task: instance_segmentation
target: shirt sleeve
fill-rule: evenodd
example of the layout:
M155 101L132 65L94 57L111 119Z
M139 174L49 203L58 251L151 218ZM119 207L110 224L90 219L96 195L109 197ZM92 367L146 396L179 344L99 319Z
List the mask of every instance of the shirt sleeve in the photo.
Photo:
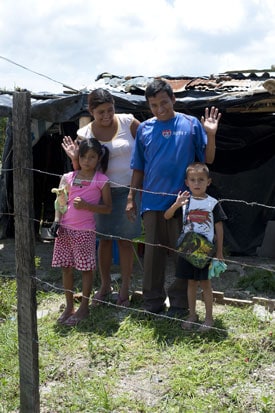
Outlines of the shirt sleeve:
M222 207L220 202L218 201L213 210L214 223L216 223L220 221L224 221L228 219Z

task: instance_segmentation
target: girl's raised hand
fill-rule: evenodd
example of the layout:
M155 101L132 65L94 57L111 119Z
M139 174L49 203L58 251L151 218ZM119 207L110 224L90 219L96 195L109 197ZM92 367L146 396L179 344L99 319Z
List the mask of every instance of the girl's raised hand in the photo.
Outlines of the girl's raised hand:
M64 136L63 141L61 145L67 155L71 160L76 159L78 159L78 150L79 152L77 141L76 139L74 142L70 136Z

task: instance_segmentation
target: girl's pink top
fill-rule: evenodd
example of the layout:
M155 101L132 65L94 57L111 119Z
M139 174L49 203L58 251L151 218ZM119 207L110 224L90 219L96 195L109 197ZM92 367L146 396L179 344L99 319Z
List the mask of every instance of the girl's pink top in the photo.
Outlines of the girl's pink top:
M102 189L109 179L107 176L98 171L95 174L92 181L81 181L76 186L74 182L78 171L75 171L64 174L63 178L66 182L69 190L68 199L68 208L66 213L61 216L60 224L63 226L70 229L81 230L95 230L96 223L95 222L94 213L85 209L76 209L73 204L74 198L79 197L91 204L99 204L101 197Z

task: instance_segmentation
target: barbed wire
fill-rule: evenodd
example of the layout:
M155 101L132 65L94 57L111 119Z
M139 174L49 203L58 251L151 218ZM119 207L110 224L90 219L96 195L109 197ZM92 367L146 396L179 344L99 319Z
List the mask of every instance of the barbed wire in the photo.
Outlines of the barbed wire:
M126 238L117 236L115 237L110 234L106 234L96 231L92 230L97 235L123 241L130 241L134 243L138 243L154 247L164 248L174 253L177 253L177 250L165 245L161 244L155 244L146 242L140 236L137 241L130 239ZM275 209L275 206L272 206L260 203L254 201L250 202L243 200L230 199L226 198L221 198L218 202L225 202L242 203L249 207L253 207L257 206L262 208ZM49 221L42 219L38 219L34 217L30 217L25 215L22 213L17 215L18 217L41 224L51 225L53 221ZM63 175L32 168L22 168L24 169L42 174L43 174L61 177ZM146 192L163 196L167 196L167 195L175 197L177 195L171 193L159 192L146 191L142 189L136 189L141 192ZM240 265L239 261L235 261L227 257L223 260L227 263ZM0 216L10 216L15 217L14 212L1 212ZM261 266L256 266L256 268L273 272L273 268ZM121 185L114 181L110 181L112 184L129 189L131 188L127 185ZM255 265L250 265L242 261L241 265L244 267L248 267L255 268ZM18 168L12 168L10 169L5 169L2 171L12 171ZM68 225L66 229L71 229Z
M217 200L221 203L224 202L241 203L246 205L247 206L252 206L252 207L256 206L269 209L274 209L275 211L275 206L263 204L255 201L247 201L239 199L224 198L220 198ZM161 192L151 191L139 188L134 188L128 185L124 185L116 182L116 181L109 180L110 184L114 184L114 187L121 187L129 189L133 189L138 192L143 193L147 193L156 195L165 196L175 197L178 195L173 193ZM2 172L11 172L15 170L21 169L30 171L42 174L53 176L61 178L63 174L59 174L41 170L33 168L27 168L23 167L25 168L12 168L8 169L2 168Z
M96 298L94 297L96 296L88 297L82 294L81 295L75 290L65 289L54 284L48 281L42 279L36 275L30 277L41 285L47 286L47 290L49 293L49 289L53 292L66 294L64 293L69 292L73 294L74 298L78 301L83 298L89 300L96 301L100 305L104 305L118 310L122 310L129 313L136 314L142 316L148 316L156 318L162 320L167 320L175 322L180 323L183 328L187 325L187 326L200 328L206 326L208 331L213 331L225 334L229 331L232 333L236 333L238 329L230 325L230 329L221 328L213 326L204 325L204 324L197 321L191 321L187 319L180 317L174 317L167 314L159 313L157 314L141 308L137 308L132 306L126 307L113 302L102 299ZM16 275L6 275L0 274L0 278L5 278L12 279L16 280ZM214 306L220 303L213 302L213 306ZM132 297L135 293L135 291L132 291ZM116 291L111 291L114 293Z
M103 233L96 230L91 229L87 232L93 232L96 236L108 238L112 240L121 241L128 241L134 244L142 244L145 246L147 245L151 247L162 248L173 253L178 253L177 249L160 243L152 243L145 241L144 237L142 236L132 239L120 236L114 236L111 234ZM275 272L275 268L259 265L255 266L255 264L250 264L243 262L241 262L225 257L224 260L227 264L234 264L241 265L244 267L252 268L256 268L267 271ZM27 216L22 213L16 215L20 217L20 218L27 219L34 222L41 224L41 220ZM15 213L1 213L0 215L6 215L10 216L15 217ZM63 225L64 228L69 230L74 229L68 225ZM48 222L43 220L42 222L45 224L52 224L52 221ZM213 258L212 256L208 256L209 259ZM275 261L273 266L275 267ZM54 239L52 237L52 242Z
M91 229L86 232L93 232L97 236L104 238L108 238L115 241L128 241L134 244L143 244L144 246L148 245L149 246L158 248L162 248L173 253L179 254L177 249L164 244L158 243L152 243L145 241L142 236L132 239L120 236L114 236L108 233L103 233L96 230ZM257 266L240 261L232 259L225 257L224 262L231 264L235 264L250 268L256 268L272 272L275 272L272 267L267 267L261 265ZM41 223L41 220L36 219L27 217L23 214L19 214L21 218L29 218L29 220L34 222ZM73 228L68 225L63 225L62 224L63 228L71 230ZM10 212L2 215L10 215L14 217L15 215L14 213L10 214ZM47 241L54 241L54 236L51 240L47 239ZM208 256L209 259L213 258L212 256ZM275 266L275 259L274 264L270 264ZM50 224L53 222L47 222Z
M137 308L131 306L127 307L118 304L111 301L107 301L105 300L92 297L92 300L102 305L106 305L106 306L115 308L120 310L124 310L141 315L148 315L162 319L179 322L185 322L196 325L201 326L202 324L195 322L188 321L182 318L177 318L173 317L163 314L158 314L150 312L150 311ZM37 277L31 277L38 282L46 285L50 287L54 290L61 291L64 293L68 292L74 294L72 295L77 295L77 292L73 290L58 288L54 285L48 282L44 281ZM224 329L218 328L213 326L213 330L225 332L227 331ZM84 299L90 300L90 297L84 296L86 295L81 295L81 298Z
M58 81L49 76L42 73L38 72L12 60L3 56L0 56L0 58L6 61L23 69L30 72L42 77L43 77L55 83L57 83L68 89L72 90L74 92L79 92L79 90L67 85L63 82Z
M143 309L130 306L126 307L113 302L93 297L88 297L81 294L81 299L84 299L96 301L100 305L105 305L108 307L113 307L113 308L126 311L140 315L150 316L158 318L164 320L174 321L180 323L188 324L199 327L204 325L200 323L195 321L190 321L183 318L169 316L169 315L158 313L154 313L147 310L143 310ZM80 297L76 290L65 289L57 286L36 276L30 277L37 282L41 284L47 285L53 292L61 292L65 294L67 292L71 293L75 297ZM223 333L227 332L227 330L213 326L209 327L209 329ZM16 278L16 276L9 276L9 278ZM79 300L79 298L76 299Z
M95 296L89 297L82 294L80 295L76 290L64 289L63 287L59 287L54 284L47 281L43 280L35 275L30 277L38 283L44 285L48 287L47 292L50 288L52 292L60 292L64 294L67 292L73 294L75 300L87 299L89 301L91 300L96 302L100 305L104 305L108 307L112 307L115 309L122 310L130 313L139 315L144 316L149 316L163 320L167 320L179 323L183 326L189 325L193 327L201 327L205 325L196 321L191 321L187 319L180 317L175 317L171 316L161 313L155 313L145 310L131 306L127 307L120 305L109 300L108 301L103 299L95 298ZM206 326L208 331L210 330L223 333L227 333L228 329L211 326ZM230 332L236 332L238 328L230 327ZM6 277L15 279L17 277L10 275ZM133 291L132 296L136 293ZM112 293L116 293L112 289ZM213 305L218 304L214 302ZM1 279L1 273L0 276Z
M140 314L148 314L152 316L188 324L188 323L193 324L198 326L202 326L202 324L195 322L177 318L162 314L157 314L133 307L125 307L112 302L98 299L93 297L93 300L97 300L99 303L116 308L126 310ZM90 230L100 237L108 236L112 240L130 241L134 244L144 244L152 247L163 248L168 252L177 253L177 250L168 246L158 243L158 244L146 242L140 237L136 240L129 239L122 237L102 233L95 230ZM242 261L237 261L227 257L223 260L228 264L235 264L243 266L241 267L255 268L275 273L275 263L273 270L272 265L267 266L251 264L251 265ZM257 206L262 208L275 209L274 206L267 205L253 201L249 202L244 200L240 200L223 198L218 200L221 202L229 202L246 204L246 206L253 207ZM77 291L67 290L34 276L35 281L50 288L54 291L66 293L64 292L68 291L75 295ZM19 168L38 173L53 176L61 178L62 174L58 174L33 168ZM39 223L49 224L53 223L27 216L23 214L17 214L17 217ZM147 191L143 189L135 189L136 191L145 192L157 195L174 197L177 195L172 193ZM15 212L1 212L0 216L5 215L15 217ZM129 185L122 185L110 180L111 184L130 189ZM16 278L16 275L5 275L0 273L0 278ZM7 169L3 168L1 172L11 172L18 168L11 168ZM213 326L209 328L221 332L227 331ZM82 298L90 298L85 296ZM71 228L68 225L67 228Z
M172 317L168 315L164 314L156 314L149 311L134 307L130 306L126 307L110 301L93 297L87 297L81 294L81 297L86 299L95 301L102 305L104 305L118 309L123 310L140 315L149 315L160 319L173 321L182 323L183 325L189 324L195 327L200 327L204 325L195 321L191 321L181 318ZM51 290L51 291L65 294L66 292L70 292L75 296L79 296L76 290L65 289L53 283L42 279L36 275L31 276L36 282L47 287L47 291ZM255 268L255 264L251 265L241 262L227 259L224 261L240 265L244 267L248 267ZM228 330L213 326L209 327L206 329L224 333ZM275 273L275 262L274 265L274 269L270 268L271 267L256 266L256 268L266 270ZM16 279L16 275L8 275L0 274L0 278ZM150 244L148 245L160 247L159 246L175 252L172 248L168 248L159 244ZM234 327L230 327L230 331L235 331ZM95 232L99 235L106 235L106 234ZM135 289L132 294L135 295ZM128 240L124 238L120 239Z

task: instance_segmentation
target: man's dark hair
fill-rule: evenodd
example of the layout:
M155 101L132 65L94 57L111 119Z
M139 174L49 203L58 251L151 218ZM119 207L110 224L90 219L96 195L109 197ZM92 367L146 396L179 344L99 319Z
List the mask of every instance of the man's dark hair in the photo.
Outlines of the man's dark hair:
M166 92L168 96L172 99L174 94L172 88L169 83L161 79L157 79L148 85L145 91L145 95L147 102L150 97L155 97L157 93L162 92Z

